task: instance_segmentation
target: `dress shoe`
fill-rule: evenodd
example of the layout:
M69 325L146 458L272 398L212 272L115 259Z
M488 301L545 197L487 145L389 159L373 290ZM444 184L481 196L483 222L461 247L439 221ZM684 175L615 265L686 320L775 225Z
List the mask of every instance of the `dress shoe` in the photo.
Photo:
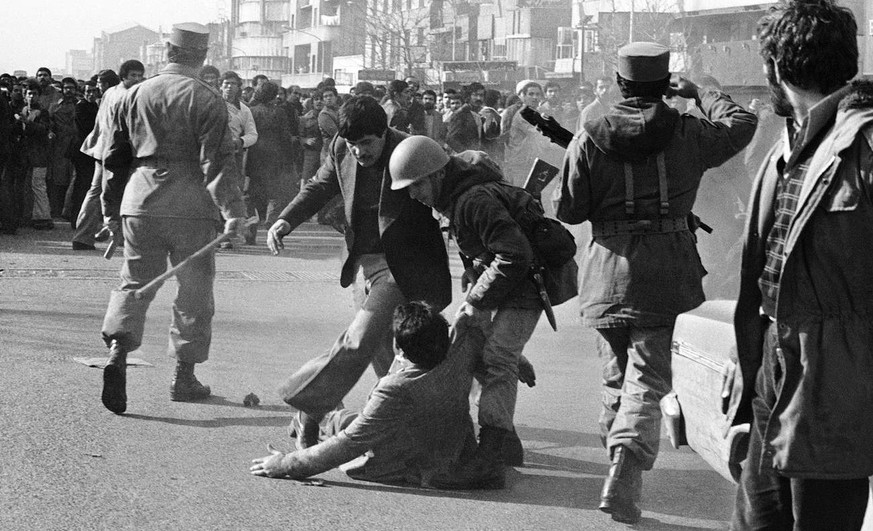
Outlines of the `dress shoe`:
M176 373L171 385L170 392L171 401L177 401L186 402L202 400L208 398L211 393L210 387L199 382L194 375L194 363L177 362Z
M72 241L72 249L76 251L92 251L97 249L94 245L80 242L76 241Z
M103 372L103 380L102 401L105 407L116 414L123 414L126 410L126 359L127 353L118 340L112 340L110 347L110 358Z
M640 520L641 511L636 504L639 500L642 484L642 471L639 461L633 453L626 446L617 446L613 452L612 461L607 478L604 482L599 509L604 512L610 514L613 520L623 523L634 524Z
M303 450L309 447L317 445L319 442L320 426L319 428L320 418L311 416L299 410L293 417L288 429L289 436L295 439L297 450Z

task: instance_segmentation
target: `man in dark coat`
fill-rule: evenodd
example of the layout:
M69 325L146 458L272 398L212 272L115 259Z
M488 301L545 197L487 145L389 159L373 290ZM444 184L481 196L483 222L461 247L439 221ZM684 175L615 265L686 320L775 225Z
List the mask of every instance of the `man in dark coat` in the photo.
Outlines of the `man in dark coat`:
M640 518L639 499L642 471L651 469L658 453L660 434L660 399L671 390L670 343L676 316L699 305L704 299L702 284L703 270L688 219L704 171L723 163L744 148L754 134L757 119L720 91L699 91L695 84L681 78L677 86L670 86L669 49L657 43L632 43L619 50L617 82L625 99L612 107L603 118L587 122L571 143L565 156L558 196L558 219L575 225L590 219L593 238L583 262L579 296L583 325L596 328L604 362L601 438L613 462L602 493L600 509L617 521L633 523ZM707 119L699 119L672 109L662 100L664 95L695 99Z
M406 191L393 191L387 163L394 148L407 135L387 126L386 113L375 99L367 96L354 96L340 108L338 134L330 143L327 157L316 175L284 210L267 234L268 246L276 254L283 248L282 238L314 215L335 196L342 195L345 218L351 222L345 233L348 254L342 266L341 285L347 287L352 284L358 271L363 270L367 288L367 297L347 330L341 334L329 352L308 362L282 385L280 392L285 402L299 410L298 420L305 433L297 433L298 448L309 446L317 440L318 421L329 411L335 408L371 363L378 377L385 376L393 359L391 328L392 313L397 305L410 300L423 300L441 310L451 301L451 283L445 246L439 226L428 208L410 198Z

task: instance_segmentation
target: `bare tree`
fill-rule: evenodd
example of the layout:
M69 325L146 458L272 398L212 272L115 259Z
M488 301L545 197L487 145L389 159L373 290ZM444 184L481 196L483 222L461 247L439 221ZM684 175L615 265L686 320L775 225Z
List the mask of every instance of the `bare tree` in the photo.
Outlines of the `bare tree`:
M367 66L371 68L391 70L403 70L404 75L411 75L415 70L415 65L423 62L422 52L426 50L426 41L424 37L428 31L430 13L428 7L412 7L419 4L418 0L411 2L407 0L368 0L365 32L368 51Z

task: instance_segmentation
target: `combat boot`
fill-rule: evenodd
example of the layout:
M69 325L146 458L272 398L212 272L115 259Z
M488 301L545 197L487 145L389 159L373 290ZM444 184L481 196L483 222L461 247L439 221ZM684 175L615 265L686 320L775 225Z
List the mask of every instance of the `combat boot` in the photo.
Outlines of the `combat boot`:
M202 400L210 396L211 390L209 386L201 384L196 378L194 374L194 364L180 361L177 363L175 375L171 385L171 400L184 402Z
M617 446L613 452L612 461L607 478L604 482L599 509L604 512L610 514L613 520L623 523L636 524L641 516L641 511L636 504L639 500L642 484L642 470L639 462L635 455L626 446Z
M523 466L523 448L519 439L514 430L511 431L500 428L489 426L482 426L479 433L479 452L483 453L487 456L508 466Z
M126 410L126 363L127 351L118 340L112 340L110 344L110 358L103 372L103 379L102 402L106 408L116 414L123 414Z

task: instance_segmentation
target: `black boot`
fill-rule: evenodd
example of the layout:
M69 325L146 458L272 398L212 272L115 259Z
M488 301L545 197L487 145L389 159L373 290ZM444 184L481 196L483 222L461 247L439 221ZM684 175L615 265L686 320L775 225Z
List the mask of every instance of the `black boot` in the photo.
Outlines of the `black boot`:
M634 524L638 522L642 513L635 503L639 501L642 483L642 470L639 462L635 455L626 446L618 446L613 450L612 463L601 494L600 510L611 515L613 520L624 523Z
M482 426L479 433L479 452L483 453L496 460L508 466L523 466L523 448L519 439L514 430L511 431L490 426Z
M191 401L202 400L210 396L211 390L209 386L201 384L194 375L194 364L180 361L177 362L175 377L171 385L171 401L182 401L186 402Z
M123 414L126 410L126 363L127 351L122 346L118 340L112 340L110 346L110 358L103 372L103 379L102 402L106 408L116 414Z

